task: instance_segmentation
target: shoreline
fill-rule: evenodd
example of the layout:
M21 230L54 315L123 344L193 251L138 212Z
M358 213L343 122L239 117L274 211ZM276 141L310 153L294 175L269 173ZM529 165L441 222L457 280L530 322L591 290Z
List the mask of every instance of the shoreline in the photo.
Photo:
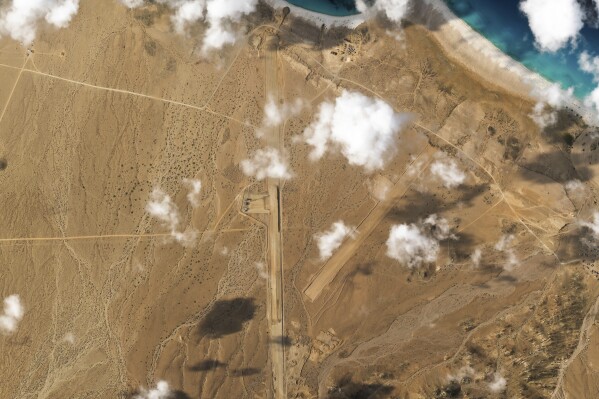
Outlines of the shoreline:
M556 83L550 81L525 66L502 51L486 38L457 16L451 10L443 0L423 0L414 5L407 18L412 21L426 26L447 56L488 83L518 96L538 102L539 98L534 95L535 91L541 91L547 89ZM318 13L295 6L283 0L265 0L269 5L275 8L290 7L293 17L302 18L319 26L323 24L327 26L342 26L353 29L372 17L372 15L361 14L345 17L337 17ZM572 98L561 108L569 108L582 117L588 125L599 125L599 118L593 110L585 106L579 98Z
M423 0L419 6L412 10L411 17L414 22L418 22L428 27L432 35L449 57L466 69L474 73L488 83L516 95L538 102L539 98L535 96L533 92L547 89L555 84L503 52L485 37L476 31L464 21L453 13L443 0ZM570 108L574 112L581 116L587 125L596 125L599 121L593 110L586 107L579 98L570 98L561 108Z
M299 7L282 0L265 0L267 4L276 9L285 7L289 7L291 11L291 15L294 17L301 18L313 23L318 26L324 25L328 26L348 27L346 28L354 29L367 20L367 15L359 14L343 17L333 16L319 13Z

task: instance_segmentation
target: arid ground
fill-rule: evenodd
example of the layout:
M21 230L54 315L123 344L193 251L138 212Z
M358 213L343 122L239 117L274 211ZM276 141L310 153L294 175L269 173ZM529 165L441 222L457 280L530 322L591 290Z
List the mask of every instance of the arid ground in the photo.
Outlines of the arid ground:
M20 295L26 312L15 334L0 336L0 398L128 398L164 379L178 398L596 398L599 391L599 283L598 250L590 232L579 221L590 221L597 206L599 175L599 131L565 108L554 125L542 131L529 117L535 101L502 91L443 52L432 31L415 20L404 25L400 39L388 34L388 22L375 19L354 29L318 27L263 5L246 20L243 38L208 57L197 51L202 25L185 37L172 32L167 9L156 3L131 11L113 1L85 1L68 29L42 29L30 49L8 39L0 40L0 293ZM401 135L397 153L382 171L367 172L333 153L313 162L309 147L299 139L323 101L332 100L346 89L384 100L398 112L412 113L412 123ZM418 223L434 213L448 220L453 236L442 241L436 262L411 269L386 255L386 242L392 225ZM259 180L242 174L239 162L267 143L289 154L292 178ZM181 212L180 230L198 230L197 240L186 246L172 239L170 230L147 214L146 205L155 186L169 194ZM257 138L268 96L283 104L300 97L308 106ZM314 237L340 219L356 229L328 260L321 260ZM448 188L432 176L430 164L439 159L452 159L467 175L460 187ZM202 188L197 207L187 203L184 179L201 179Z

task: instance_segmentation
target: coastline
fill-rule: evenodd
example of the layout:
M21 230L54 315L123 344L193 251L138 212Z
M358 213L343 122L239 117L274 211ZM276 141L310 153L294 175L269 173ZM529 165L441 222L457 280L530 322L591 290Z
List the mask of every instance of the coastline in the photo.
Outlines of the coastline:
M539 101L534 93L548 88L554 84L503 52L487 39L454 14L443 0L423 0L415 5L407 18L413 22L426 26L447 56L488 83L523 98ZM293 16L304 19L319 26L323 24L330 26L342 26L354 29L373 15L359 14L346 17L338 17L318 13L290 4L283 0L265 0L268 4L275 8L289 7ZM585 122L590 125L599 125L599 118L593 110L585 106L582 101L576 98L572 98L563 106L571 109L582 117Z
M334 26L341 26L353 29L357 27L361 24L366 21L367 17L361 14L351 15L353 16L340 17L323 14L308 10L294 5L282 0L265 0L267 4L276 9L285 7L289 7L293 17L301 18L311 22L318 26L325 25L329 27Z
M554 84L503 52L487 39L471 27L464 21L453 13L443 0L423 0L421 4L412 11L410 19L426 26L447 55L462 66L479 76L488 83L521 97L538 101L533 92L546 89ZM570 108L582 117L587 124L594 125L599 122L593 110L589 109L578 98L571 98L564 106Z

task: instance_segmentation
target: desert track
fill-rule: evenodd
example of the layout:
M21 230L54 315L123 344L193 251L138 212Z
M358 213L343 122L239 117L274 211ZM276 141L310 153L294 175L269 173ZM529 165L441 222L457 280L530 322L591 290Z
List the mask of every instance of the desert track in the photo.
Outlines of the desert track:
M283 268L281 218L282 213L281 204L281 182L277 179L268 179L268 201L269 207L268 234L269 269L268 273L267 316L269 333L272 343L269 348L273 390L272 393L274 398L286 398L285 363L285 355L282 340L284 333L283 282ZM279 98L278 55L276 37L270 36L268 45L276 50L265 52L265 83L266 95L272 95L277 103ZM268 130L266 141L268 146L281 149L282 145L282 126L277 126Z
M380 223L399 198L405 194L413 180L417 179L420 174L427 166L428 162L420 165L416 162L420 159L431 160L433 155L437 150L433 147L427 145L427 148L419 155L394 184L384 201L380 201L366 218L357 227L357 235L355 239L351 239L346 241L321 268L304 291L305 295L312 301L316 300L322 292L324 288L330 284L343 267L374 230Z

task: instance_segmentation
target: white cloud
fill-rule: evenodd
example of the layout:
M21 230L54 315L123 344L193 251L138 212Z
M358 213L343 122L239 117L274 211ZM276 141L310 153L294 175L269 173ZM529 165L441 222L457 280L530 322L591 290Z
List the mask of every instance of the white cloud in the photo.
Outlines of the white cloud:
M144 4L144 0L120 0L120 2L124 5L129 8L135 8L140 7Z
M364 0L356 0L356 7L361 13L374 12L383 12L389 20L399 23L405 16L410 9L411 4L411 0L377 0L373 5L369 7Z
M186 34L189 26L197 22L201 21L205 22L208 26L203 39L202 52L205 54L211 50L220 49L226 45L234 43L237 38L237 34L233 25L240 22L242 17L251 13L255 10L259 0L158 0L159 3L165 4L174 10L171 20L175 31L180 34ZM144 0L121 0L121 3L130 8L140 7L144 4Z
M560 108L565 106L568 102L572 101L573 97L573 93L574 89L571 87L565 90L557 83L554 83L546 87L541 88L535 87L533 90L532 95L538 99L539 101L544 103L555 108Z
M204 15L205 5L205 1L192 0L186 1L171 0L171 1L166 0L161 2L166 4L175 9L175 14L170 18L176 33L184 35L189 25L202 19Z
M575 43L583 26L584 13L577 1L578 0L525 0L520 3L520 9L526 16L538 47L543 51L554 52L564 47L569 43Z
M317 241L321 262L331 257L334 251L338 249L346 238L354 236L354 227L345 225L344 221L337 221L331 225L331 228L325 232L317 233L314 237Z
M73 17L77 13L79 5L79 0L11 0L8 5L0 10L0 35L6 35L28 46L34 41L37 29L37 24L43 19L48 23L58 28L63 28L67 26Z
M480 248L476 248L470 257L472 261L474 267L477 268L481 265L480 264L482 257L482 251Z
M436 260L439 247L437 240L428 236L421 231L419 227L413 224L408 225L404 224L392 226L389 237L387 241L387 255L392 258L395 259L411 268L420 266L421 264L433 262Z
M498 242L494 246L495 250L502 252L506 255L506 264L504 265L504 269L510 271L515 267L519 265L519 261L515 254L514 249L512 244L515 239L514 235L508 234L510 235L503 235Z
M557 112L547 109L545 104L541 102L538 102L533 109L533 113L529 115L534 122L542 129L546 128L546 127L554 125L557 121Z
M585 106L595 109L599 114L599 86L593 90L585 99L584 102Z
M594 212L592 219L592 221L588 222L582 221L581 220L580 225L589 229L592 235L594 240L599 240L599 212Z
M402 224L392 226L389 237L386 243L387 247L387 256L397 260L410 268L418 267L426 263L436 262L439 249L439 241L455 237L451 234L449 224L445 219L433 214L419 224Z
M488 385L490 390L495 393L503 392L506 389L507 383L506 379L498 373L496 373L495 372L493 381Z
M580 180L574 179L573 180L567 181L564 186L567 191L570 192L574 193L581 192L585 191L585 186Z
M74 345L76 342L76 338L74 334L70 332L69 332L64 335L62 340L72 345Z
M255 262L255 266L257 270L259 277L263 279L268 279L268 274L266 268L266 266L264 262Z
M193 244L197 236L197 231L193 229L189 229L185 231L180 231L180 218L178 209L176 205L172 200L171 197L159 188L154 188L151 194L150 199L146 207L146 211L152 216L160 221L163 225L165 227L170 230L171 236L180 243L185 246L189 246Z
M241 161L240 164L242 170L245 175L254 177L259 180L262 180L266 178L283 179L288 179L292 177L286 157L280 153L277 149L270 147L257 150L251 159L246 159Z
M597 56L593 57L585 51L579 57L579 65L582 70L588 73L592 74L595 82L599 82L599 57ZM599 85L585 98L584 103L587 107L594 109L599 113ZM599 2L597 2L598 6L599 9Z
M305 103L300 97L291 102L285 102L278 104L272 95L269 95L264 108L264 115L262 125L261 127L257 129L256 134L258 137L262 137L266 134L265 129L272 128L279 126L285 122L289 118L297 115L301 112L305 105Z
M599 57L593 57L587 52L585 51L580 54L578 62L581 69L582 70L593 75L595 81L599 81Z
M465 377L470 376L474 376L475 374L475 370L470 366L464 366L460 368L456 374L449 374L448 376L448 380L451 381L460 381Z
M376 179L372 180L369 180L367 183L368 188L375 199L379 201L383 201L387 199L388 194L392 186L392 184L388 179L384 178Z
M21 303L19 295L14 294L4 298L4 303L3 314L0 315L0 330L2 333L9 334L15 332L18 326L19 321L23 318L24 314L24 309Z
M442 181L445 187L450 188L454 188L459 186L465 182L466 176L464 172L459 168L455 160L452 159L436 160L431 166L431 173Z
M298 114L299 114L304 106L304 101L297 97L292 103L285 102L281 104L277 104L273 96L269 96L265 105L264 112L264 118L263 125L267 127L273 127L281 125L285 120Z
M304 132L303 137L306 143L313 147L311 154L311 159L320 159L329 149L341 152L347 159L350 164L363 167L367 172L372 172L377 169L381 169L397 152L398 135L412 119L411 115L397 113L384 101L366 96L360 93L344 90L334 102L325 102L320 105L316 118Z
M140 388L140 393L135 396L134 399L172 399L172 393L169 387L169 384L165 381L159 381L156 386L156 388L148 390L144 388Z
M206 0L206 20L209 24L209 28L204 38L203 51L222 48L225 44L231 44L235 42L236 37L231 28L230 24L234 22L239 22L243 16L251 13L255 10L258 0Z
M531 93L533 97L537 99L537 102L533 109L533 113L529 115L534 122L542 129L557 123L557 113L548 107L559 109L564 107L574 99L573 90L572 86L564 91L558 83L554 83L544 88L535 87Z
M187 199L194 209L200 205L199 196L202 186L202 182L198 179L192 179L184 178L183 183L189 187L189 191L187 195Z

